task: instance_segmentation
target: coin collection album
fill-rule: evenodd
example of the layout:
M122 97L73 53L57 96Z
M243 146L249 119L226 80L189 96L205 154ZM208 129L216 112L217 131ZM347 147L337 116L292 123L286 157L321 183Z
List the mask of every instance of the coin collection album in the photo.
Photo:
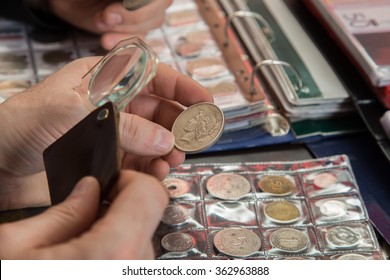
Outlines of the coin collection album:
M377 240L375 232L371 224L347 156L339 155L330 157L311 160L290 162L267 162L227 164L193 164L183 165L173 170L163 182L171 198L155 236L154 244L158 259L232 259L236 258L255 259L383 259L384 257Z

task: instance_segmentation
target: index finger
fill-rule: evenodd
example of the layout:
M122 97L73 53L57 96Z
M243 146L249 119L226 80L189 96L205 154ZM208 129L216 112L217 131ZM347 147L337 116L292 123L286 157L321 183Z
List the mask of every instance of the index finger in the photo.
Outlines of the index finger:
M143 91L143 93L154 94L163 98L179 102L181 104L187 107L200 102L213 102L213 98L211 94L207 89L191 78L175 70L169 66L163 63L159 63L156 75Z

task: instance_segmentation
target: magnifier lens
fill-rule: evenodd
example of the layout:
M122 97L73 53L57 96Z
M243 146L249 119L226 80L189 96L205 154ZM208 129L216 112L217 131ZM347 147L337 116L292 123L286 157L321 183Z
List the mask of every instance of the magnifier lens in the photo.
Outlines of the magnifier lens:
M84 79L89 79L88 90L87 90L90 101L96 106L100 106L109 101L113 102L119 110L123 109L142 89L156 74L158 59L155 53L142 41L137 36L129 39L122 41L101 60Z

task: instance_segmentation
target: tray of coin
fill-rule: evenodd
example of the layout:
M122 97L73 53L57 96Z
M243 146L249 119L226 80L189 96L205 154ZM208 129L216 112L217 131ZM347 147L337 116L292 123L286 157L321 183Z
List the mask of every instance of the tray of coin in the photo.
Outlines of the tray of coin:
M173 169L162 182L170 197L170 202L165 211L161 222L154 235L154 246L158 259L383 259L384 257L371 224L349 161L345 154L329 157L304 161L282 162L263 162L220 164L185 164Z

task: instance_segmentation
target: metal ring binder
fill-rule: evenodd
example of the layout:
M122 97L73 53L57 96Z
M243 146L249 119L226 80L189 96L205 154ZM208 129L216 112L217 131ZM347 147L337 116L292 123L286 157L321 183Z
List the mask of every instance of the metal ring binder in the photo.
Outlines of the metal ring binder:
M228 28L230 25L232 20L237 17L252 17L256 19L262 23L269 31L270 36L272 39L274 33L271 27L265 19L260 14L252 12L246 11L236 11L227 17L227 19L224 32L225 36L224 42L224 46L227 46L228 44L228 36L227 31L228 33ZM267 35L265 32L263 33Z
M294 66L289 63L284 61L278 60L267 59L260 62L256 64L252 72L250 82L250 93L253 94L255 93L254 84L254 77L256 70L257 70L264 66L275 65L280 65L285 66L291 69L296 77L298 82L298 89L296 89L296 91L300 91L303 87L303 83L301 78L298 72L295 68Z

